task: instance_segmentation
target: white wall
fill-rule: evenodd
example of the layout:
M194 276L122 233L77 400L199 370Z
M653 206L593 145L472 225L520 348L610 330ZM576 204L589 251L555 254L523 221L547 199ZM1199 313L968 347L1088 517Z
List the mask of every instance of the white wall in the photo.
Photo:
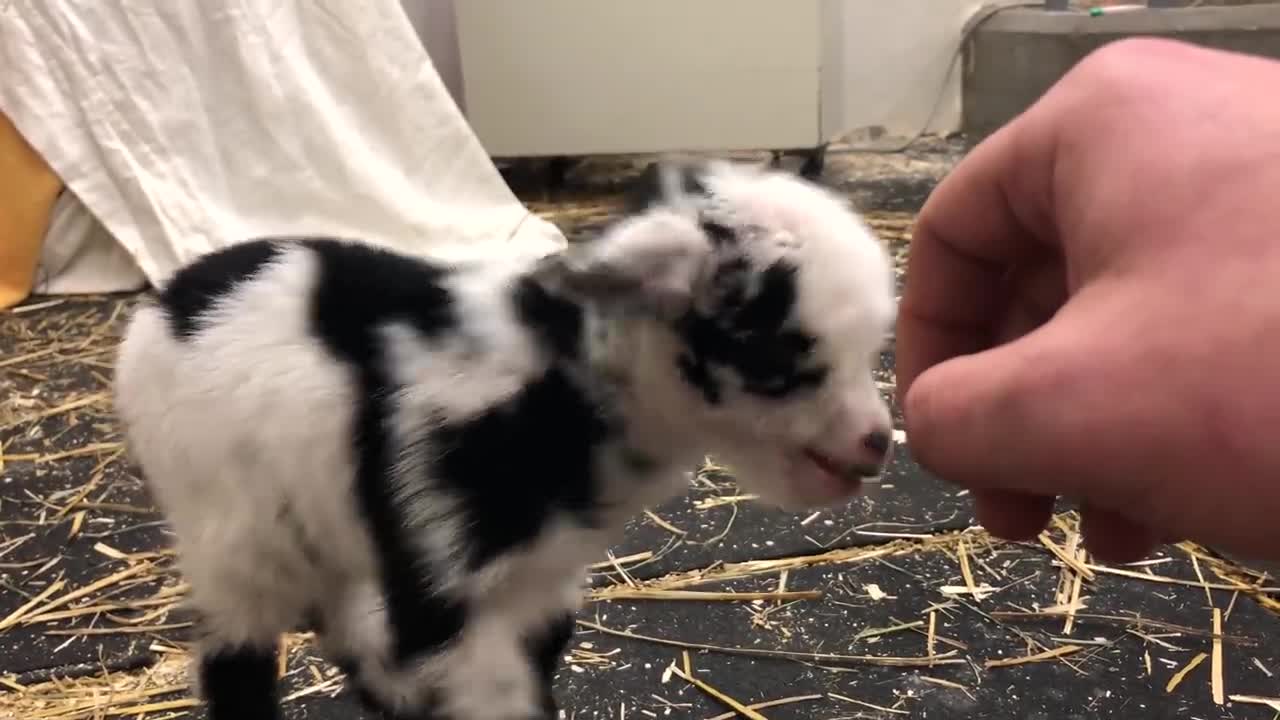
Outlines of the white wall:
M823 136L848 135L855 144L870 136L886 135L882 142L911 136L922 129L937 101L937 108L927 132L953 132L960 126L960 62L952 65L966 21L985 3L975 0L822 0L823 45L829 49L823 58L821 127ZM465 111L466 105L456 24L455 0L400 0L449 89ZM535 6L540 0L517 0ZM662 44L661 38L652 38L656 48Z
M495 156L624 154L676 151L754 150L763 147L810 148L820 143L820 0L461 0L456 7L468 118L484 147Z
M827 21L823 31L832 34L843 33L843 38L824 37L824 44L843 52L842 62L828 76L823 96L841 98L841 103L824 103L824 135L834 131L864 135L878 129L891 138L911 137L923 128L937 101L937 110L926 131L948 133L960 128L960 87L961 67L958 57L952 67L966 22L986 3L975 0L857 0L853 2L827 2L823 9Z

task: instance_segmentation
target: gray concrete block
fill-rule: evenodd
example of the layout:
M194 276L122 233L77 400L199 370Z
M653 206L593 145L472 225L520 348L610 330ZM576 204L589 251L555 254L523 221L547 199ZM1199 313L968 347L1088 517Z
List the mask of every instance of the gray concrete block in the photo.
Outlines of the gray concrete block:
M962 99L962 128L971 147L1030 106L1084 56L1112 41L1137 36L1169 37L1210 47L1280 59L1280 2L1249 5L1142 10L1092 17L1082 12L1049 12L1039 8L1012 8L995 13L971 31L963 49Z

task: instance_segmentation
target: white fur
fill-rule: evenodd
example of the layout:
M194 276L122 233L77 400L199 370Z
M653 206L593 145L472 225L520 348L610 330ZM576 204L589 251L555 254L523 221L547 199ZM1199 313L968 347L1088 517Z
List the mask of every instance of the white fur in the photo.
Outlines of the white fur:
M117 363L116 404L131 450L176 533L182 568L209 633L220 642L268 645L318 605L326 628L322 647L360 660L372 691L398 707L412 708L431 684L445 689L446 711L460 720L525 720L537 715L540 688L518 643L520 635L579 605L585 565L598 559L631 516L683 489L688 471L708 452L736 467L741 484L786 507L840 502L848 497L806 482L797 453L806 446L846 455L869 430L889 427L888 413L871 377L872 364L894 316L893 279L886 252L843 199L793 177L716 164L707 182L725 218L760 229L749 247L754 262L786 256L799 266L798 323L819 337L833 376L816 395L780 402L735 394L719 407L709 407L675 370L679 338L645 313L595 314L587 317L591 362L585 382L610 389L603 397L626 422L628 445L662 462L660 482L639 483L614 447L598 460L606 499L618 503L603 532L557 522L529 546L507 554L476 574L462 567L470 545L453 496L430 489L407 500L416 549L448 591L467 597L473 611L457 647L408 667L392 667L387 657L392 632L382 611L373 547L354 499L353 417L357 388L352 372L327 355L307 327L309 289L316 283L315 257L300 246L226 297L205 329L189 340L176 340L158 306L143 305L131 320ZM513 396L551 362L503 299L511 280L536 260L481 262L450 281L461 314L460 332L429 341L404 324L381 328L393 376L409 388L396 400L395 437L406 446L434 416L463 421ZM584 259L634 273L660 306L696 301L696 277L708 258L705 242L693 242L695 202L672 195L668 207L630 220L596 241L600 254ZM422 477L431 449L419 446L400 455L401 477ZM282 525L279 512L287 505L301 535ZM323 571L311 560L321 552Z

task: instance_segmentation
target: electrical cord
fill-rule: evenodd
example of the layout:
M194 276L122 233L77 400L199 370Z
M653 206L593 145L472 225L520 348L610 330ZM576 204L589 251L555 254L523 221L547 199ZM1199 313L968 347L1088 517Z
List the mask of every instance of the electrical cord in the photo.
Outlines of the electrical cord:
M957 63L962 58L964 48L976 30L998 14L1010 9L1026 7L1042 7L1044 2L1030 2L1025 0L992 4L981 7L966 20L960 39L948 62L947 69L936 94L929 114L920 129L903 143L888 147L872 145L859 146L855 145L845 145L825 150L830 154L860 153L867 154L896 154L907 150L925 135L936 117L945 95Z
M961 37L949 60L947 68L929 114L921 128L906 141L896 146L888 147L869 145L864 146L844 145L837 148L827 148L826 153L896 154L907 150L925 135L936 117L958 60L962 59L964 47L976 30L998 14L1009 9L1033 7L1044 7L1044 1L1038 2L1021 1L1007 2L1000 2L983 6L970 16L962 30ZM1204 0L1193 0L1179 9L1200 7L1204 4Z

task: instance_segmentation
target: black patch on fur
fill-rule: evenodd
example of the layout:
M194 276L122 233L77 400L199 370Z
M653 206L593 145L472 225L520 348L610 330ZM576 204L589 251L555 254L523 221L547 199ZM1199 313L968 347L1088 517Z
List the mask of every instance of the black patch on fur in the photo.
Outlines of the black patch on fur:
M700 225L703 231L712 241L714 245L721 247L735 243L737 240L737 235L731 228L721 223L710 220L703 220Z
M382 343L375 333L388 322L406 323L428 338L438 337L458 327L452 297L442 283L449 271L441 267L367 246L324 239L304 241L318 255L320 267L311 319L312 329L331 352L355 371L359 385L359 405L355 411L355 445L358 461L357 488L359 504L378 554L380 575L393 642L393 655L398 662L440 647L456 637L464 624L466 608L461 602L431 593L433 582L406 535L405 521L398 510L389 480L393 462L393 440L389 432L393 393L397 390L386 369Z
M678 356L676 362L681 375L690 385L699 390L708 404L717 405L722 401L723 393L720 383L711 373L710 363L694 349Z
M277 695L276 670L276 656L274 650L246 647L227 647L210 651L201 657L199 669L203 694L207 704L209 720L277 720L280 716Z
M563 369L553 366L509 400L470 420L441 427L432 434L439 451L434 470L444 484L461 498L473 551L469 559L471 569L477 569L502 552L533 539L555 513L566 512L585 525L594 526L599 501L593 463L597 448L617 431Z
M174 335L180 339L189 339L198 331L200 321L220 299L228 295L237 287L252 278L280 253L280 248L269 239L257 239L224 248L204 255L175 272L158 295L159 304L164 310Z
M684 192L690 195L706 195L708 192L706 187L702 182L699 176L697 169L686 165L681 171L681 185Z
M542 702L546 720L557 718L558 708L553 692L553 683L555 672L560 663L560 658L573 636L575 621L572 614L568 613L550 622L546 627L526 638L525 647L540 682L543 695Z
M825 379L827 368L811 363L809 358L816 341L810 334L786 326L796 301L796 268L785 261L775 262L760 274L758 287L748 294L749 265L742 259L728 261L722 266L713 282L713 309L706 315L691 310L677 325L687 350L675 360L684 379L700 391L709 404L722 402L724 390L712 371L716 367L727 369L738 377L742 391L758 396L780 398L818 385Z
M718 266L712 278L708 297L712 308L723 308L728 311L735 311L746 303L748 283L751 278L751 265L745 256L737 255L723 260Z
M584 318L583 308L570 300L553 295L531 278L523 278L517 282L513 295L516 313L520 321L533 330L540 340L559 356L567 358L577 357L581 343Z
M540 678L550 683L559 664L561 655L572 638L575 625L575 618L570 612L553 620L546 626L526 639L526 648Z

